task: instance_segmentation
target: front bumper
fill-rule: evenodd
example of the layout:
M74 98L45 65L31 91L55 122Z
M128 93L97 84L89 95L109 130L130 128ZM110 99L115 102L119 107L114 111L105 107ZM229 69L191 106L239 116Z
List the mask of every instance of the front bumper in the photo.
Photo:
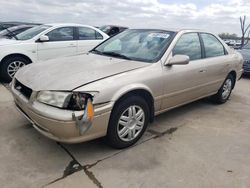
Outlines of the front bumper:
M99 108L98 107L94 109L95 114L90 127L84 134L80 133L79 129L77 126L76 122L72 117L72 111L57 109L53 107L34 101L32 102L24 96L12 86L11 89L15 102L17 108L32 124L35 129L45 136L49 138L59 142L70 143L78 143L90 140L101 137L106 135L109 119L111 112L112 107L112 103L108 103L103 105ZM76 112L77 117L84 112Z

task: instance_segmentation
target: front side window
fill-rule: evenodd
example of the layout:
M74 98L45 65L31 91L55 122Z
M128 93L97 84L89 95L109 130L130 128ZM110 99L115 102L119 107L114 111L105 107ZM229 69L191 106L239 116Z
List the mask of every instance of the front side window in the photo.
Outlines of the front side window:
M175 33L170 31L154 30L133 29L127 30L107 40L103 43L95 48L92 52L102 55L111 56L119 58L129 59L134 60L146 62L156 62L163 54L165 52Z
M61 27L63 28L58 28L51 31L46 35L49 37L49 41L67 41L72 40L74 39L73 28L74 27Z
M224 47L223 46L219 40L214 36L210 34L204 33L202 33L201 36L204 44L205 52L205 56L208 57L215 57L225 55Z
M201 59L201 46L198 34L196 33L185 33L187 34L183 34L177 42L172 52L173 56L176 55L185 55L189 56L190 60L194 60Z
M102 35L93 29L85 27L79 27L79 40L90 40L103 39Z

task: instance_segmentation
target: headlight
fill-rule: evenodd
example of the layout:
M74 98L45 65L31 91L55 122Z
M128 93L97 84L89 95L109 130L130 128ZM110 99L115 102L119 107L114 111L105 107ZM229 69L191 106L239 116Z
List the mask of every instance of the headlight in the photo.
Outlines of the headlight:
M89 94L78 92L68 92L50 91L40 91L37 96L37 100L42 103L50 105L56 107L69 110L75 110L77 111L84 110L85 106L87 102L87 99L91 98L92 101L92 96Z

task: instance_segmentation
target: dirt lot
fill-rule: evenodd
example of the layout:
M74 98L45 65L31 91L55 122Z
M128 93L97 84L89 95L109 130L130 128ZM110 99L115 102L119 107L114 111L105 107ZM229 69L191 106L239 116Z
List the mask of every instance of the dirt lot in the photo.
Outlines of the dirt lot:
M35 131L27 120L20 115L15 109L11 95L6 88L0 85L0 124L1 128L0 135L0 187L26 187L109 187L147 187L200 188L223 187L227 188L231 187L244 188L250 187L250 78L243 78L237 85L230 100L225 105L215 105L206 100L202 100L168 112L157 117L155 122L150 125L145 135L136 146L123 150L115 150L105 145L102 139L80 144L72 145L59 144L44 137Z

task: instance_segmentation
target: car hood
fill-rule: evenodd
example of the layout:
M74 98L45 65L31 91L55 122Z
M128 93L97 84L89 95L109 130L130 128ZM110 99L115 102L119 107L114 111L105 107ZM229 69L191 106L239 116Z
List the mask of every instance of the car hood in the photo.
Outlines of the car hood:
M16 73L15 78L20 82L31 89L36 91L47 90L73 90L83 85L105 78L115 75L151 65L148 63L127 60L92 54L82 54L84 55L73 56L64 58L56 59L29 65L21 69Z

